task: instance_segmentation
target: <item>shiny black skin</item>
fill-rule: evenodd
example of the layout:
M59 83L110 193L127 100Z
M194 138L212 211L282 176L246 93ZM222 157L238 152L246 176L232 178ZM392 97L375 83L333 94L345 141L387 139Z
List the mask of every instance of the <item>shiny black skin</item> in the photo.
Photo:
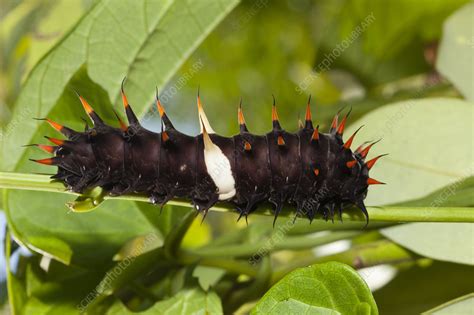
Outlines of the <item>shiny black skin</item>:
M343 147L342 136L333 128L327 133L319 133L319 140L312 139L313 127L311 122L307 121L305 126L295 133L285 132L276 121L273 130L264 135L254 135L243 125L239 134L229 138L214 134L210 135L212 142L219 146L230 162L237 193L229 202L235 205L241 217L246 217L263 202L270 201L274 206L276 219L284 204L294 205L298 214L306 215L311 221L318 212L327 220L334 219L336 210L341 216L344 205L354 204L361 208L368 221L368 215L363 202L367 193L368 170L361 155ZM129 108L127 112L130 124L126 130L110 127L98 119L94 120L94 127L78 132L67 129L63 133L70 139L56 149L55 163L58 167L58 173L52 178L62 181L72 190L78 193L97 186L102 187L113 196L134 193L148 195L153 204L163 204L176 197L190 199L197 209L205 213L218 201L218 190L208 173L204 161L203 134L192 137L177 131L166 116L162 117L166 129L160 133L154 133L143 128ZM345 164L353 159L357 161L355 166L350 168ZM250 144L251 150L245 150L245 143ZM283 144L278 144L278 137L283 138Z

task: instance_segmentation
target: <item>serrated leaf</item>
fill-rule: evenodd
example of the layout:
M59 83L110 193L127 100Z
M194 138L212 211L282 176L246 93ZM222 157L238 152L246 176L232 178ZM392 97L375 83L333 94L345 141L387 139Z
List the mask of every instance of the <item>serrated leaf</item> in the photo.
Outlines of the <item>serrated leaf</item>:
M377 307L370 291L365 283L355 270L344 264L336 262L329 262L322 264L317 264L307 267L295 270L286 276L272 287L262 298L252 310L251 314L268 314L273 312L275 308L288 310L294 307L300 309L307 309L315 313L314 307L335 311L344 314L378 314ZM297 301L290 304L280 304L290 299ZM304 304L305 305L296 305L296 302Z

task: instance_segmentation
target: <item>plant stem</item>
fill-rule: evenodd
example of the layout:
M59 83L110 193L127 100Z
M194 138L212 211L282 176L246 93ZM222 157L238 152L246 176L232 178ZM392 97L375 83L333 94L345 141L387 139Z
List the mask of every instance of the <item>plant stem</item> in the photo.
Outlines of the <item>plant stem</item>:
M276 251L289 249L293 250L306 249L343 239L351 238L362 233L358 231L337 231L326 235L318 237L303 236L293 237L287 237L283 234L277 233L267 238L256 243L235 244L222 246L215 246L209 245L203 248L199 248L194 250L188 250L189 253L200 257L236 257L262 255L262 253L267 254Z
M298 235L312 233L319 231L328 230L336 231L349 230L372 230L392 226L399 223L393 222L372 222L372 220L366 228L364 228L366 222L360 221L336 222L334 224L330 222L326 222L323 220L315 220L310 224L305 220L298 220L291 229L288 230L288 235ZM278 220L275 228L276 230L279 226Z
M473 208L465 207L412 207L390 206L382 207L367 207L371 222L379 221L386 222L474 222L474 212ZM0 188L28 190L62 193L77 194L66 190L61 183L55 182L51 182L47 175L28 174L0 172ZM342 218L346 221L366 221L360 211L345 211ZM117 199L148 202L148 197L137 195L123 195L118 197L105 196L104 199ZM231 205L221 204L211 208L214 210L227 212L231 209ZM190 206L189 202L185 200L176 199L169 202L170 205ZM261 207L256 213L268 215L273 215L269 207ZM292 211L282 211L282 216L289 216ZM330 227L329 223L326 227ZM292 210L287 208L286 210Z
M228 259L220 258L202 258L198 256L191 253L185 251L181 251L178 256L177 262L184 265L196 264L197 263L203 266L220 268L225 270L230 273L234 274L239 275L243 274L252 277L256 277L258 269L256 268L247 261L241 260Z
M52 182L49 176L36 174L14 173L8 172L0 172L0 188L15 189L25 190L42 191L49 192L68 193L72 193L65 190L64 185L59 182Z
M289 272L296 268L318 263L322 263L330 261L338 261L349 265L357 269L383 264L396 264L416 259L417 256L393 242L388 240L380 240L373 242L367 243L353 247L346 251L331 255L320 257L311 257L307 259L302 259L295 263L286 265L286 266L279 270L275 271L272 279L272 283L276 282Z
M8 295L8 299L9 307L11 308L12 314L20 314L21 306L26 300L26 294L23 290L19 290L19 281L12 273L10 268L11 266L10 260L11 256L11 248L12 242L10 232L6 227L4 242L5 250L4 254L5 256L5 266L7 285ZM12 292L18 292L18 294L12 294Z
M176 257L181 246L181 243L185 235L192 223L196 217L196 213L193 211L189 211L181 220L178 224L173 227L173 228L167 236L164 243L164 248L165 256L170 259Z

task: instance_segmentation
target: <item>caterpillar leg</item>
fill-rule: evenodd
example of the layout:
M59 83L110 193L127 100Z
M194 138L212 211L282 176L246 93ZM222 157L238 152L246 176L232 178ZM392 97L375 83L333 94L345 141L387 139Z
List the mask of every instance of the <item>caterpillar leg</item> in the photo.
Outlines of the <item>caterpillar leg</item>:
M204 221L208 213L209 209L213 207L218 201L219 199L217 194L216 194L211 197L211 198L207 200L203 200L195 199L192 202L192 203L198 212L203 214L202 222Z

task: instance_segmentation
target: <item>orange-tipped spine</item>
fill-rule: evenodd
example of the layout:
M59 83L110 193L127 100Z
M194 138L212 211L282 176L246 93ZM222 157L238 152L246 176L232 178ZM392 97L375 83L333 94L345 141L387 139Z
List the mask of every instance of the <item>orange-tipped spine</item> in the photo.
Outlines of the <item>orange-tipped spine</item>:
M350 149L351 146L356 135L363 126L360 126L352 135L344 144L343 147L346 149Z
M306 108L305 119L305 126L303 126L307 129L313 129L312 119L311 108L311 95L309 95L309 97Z
M381 155L380 155L366 162L366 165L369 170L373 167L378 160L379 159L382 157L387 155L388 154L383 154Z
M367 185L371 185L386 184L384 183L372 178L368 178L367 181Z

